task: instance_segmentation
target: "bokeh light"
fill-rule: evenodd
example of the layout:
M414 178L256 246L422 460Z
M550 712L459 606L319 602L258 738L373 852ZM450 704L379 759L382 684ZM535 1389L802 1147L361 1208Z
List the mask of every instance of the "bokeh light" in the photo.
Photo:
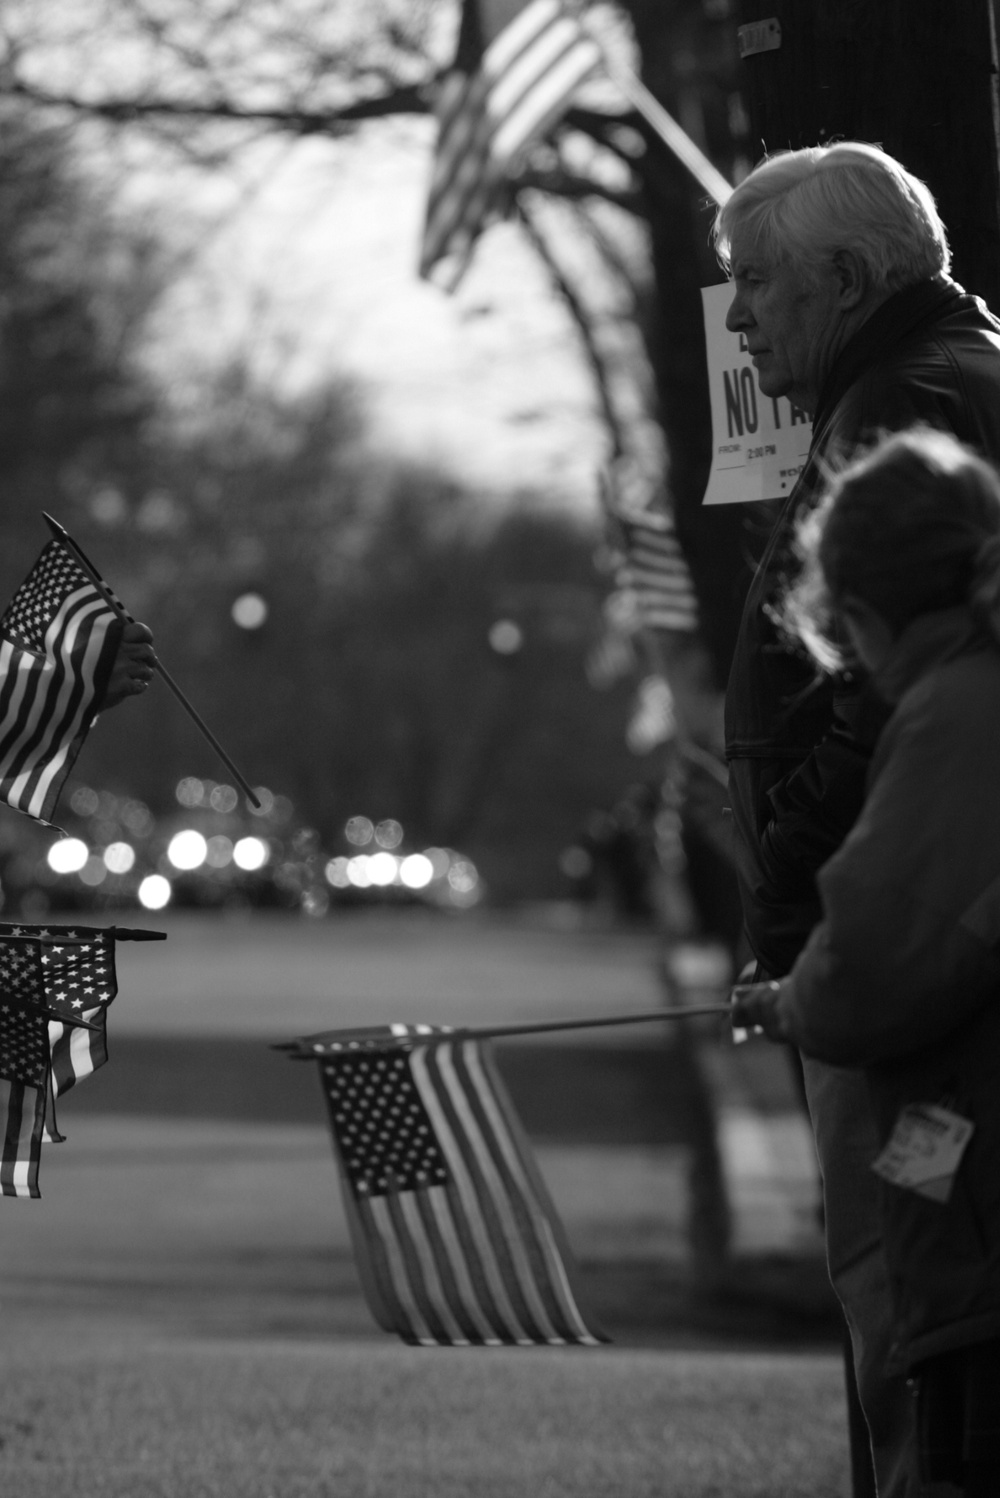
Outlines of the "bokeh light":
M260 869L266 864L269 856L268 845L258 837L248 836L238 840L233 849L233 860L240 869L250 872Z
M374 838L379 847L390 850L397 848L403 839L403 829L400 823L393 819L387 819L378 823L374 830Z
M103 854L103 862L108 871L117 875L127 874L135 864L135 852L131 845L122 841L116 841L106 847Z
M347 874L350 884L357 888L364 889L370 887L371 881L368 869L368 858L362 854L349 859L347 866Z
M345 823L344 834L347 840L355 846L364 846L371 842L374 836L374 826L369 818L362 816L353 816Z
M108 870L103 857L96 853L90 855L84 865L79 871L79 878L87 887L97 887L107 878Z
M86 786L82 786L75 789L70 799L71 809L78 815L82 817L92 816L97 812L99 805L99 796L95 790Z
M434 877L434 871L432 863L426 855L418 853L406 856L401 862L399 869L399 874L402 884L408 888L416 890L426 887Z
M259 804L255 807L249 800L246 805L251 814L257 816L269 816L275 809L276 799L272 791L264 786L258 786L253 788Z
M506 656L514 655L522 648L524 641L523 631L517 623L508 619L502 619L495 622L491 627L488 633L489 646L498 654Z
M178 783L175 792L175 796L178 802L183 806L191 808L201 805L205 798L205 787L202 781L195 777L186 777Z
M185 829L172 836L167 848L167 857L172 865L179 870L188 871L196 869L204 863L207 855L207 842L203 835L195 829Z
M397 859L390 853L385 850L368 856L368 876L371 883L379 887L387 887L395 882L397 874L398 864Z
M58 874L78 873L86 863L90 853L85 842L75 838L64 838L53 844L48 850L47 861L51 869Z
M224 868L233 860L233 842L228 836L218 834L208 838L207 845L206 860L211 868Z
M160 874L152 874L144 878L139 885L138 898L143 907L152 910L158 910L164 908L170 901L172 889L170 881Z
M269 611L266 600L257 592L249 591L236 598L231 607L231 617L238 627L250 631L260 628L266 621Z
M435 878L442 879L446 877L451 865L451 856L447 849L436 847L432 847L425 850L424 856L430 861Z
M349 886L348 865L349 860L343 856L338 856L329 860L324 871L326 879L333 888L343 889Z
M468 907L478 902L482 894L478 872L473 864L468 860L456 859L449 870L447 877L452 902L461 907Z
M220 784L213 787L209 795L209 803L212 809L221 813L228 814L236 808L238 801L238 795L235 789L227 784Z
M327 914L330 904L329 896L325 890L320 889L310 889L303 892L300 899L300 908L305 915L314 918L321 918Z
M155 824L155 819L147 806L139 800L130 799L125 801L120 812L121 820L127 830L135 837L145 837L151 833Z

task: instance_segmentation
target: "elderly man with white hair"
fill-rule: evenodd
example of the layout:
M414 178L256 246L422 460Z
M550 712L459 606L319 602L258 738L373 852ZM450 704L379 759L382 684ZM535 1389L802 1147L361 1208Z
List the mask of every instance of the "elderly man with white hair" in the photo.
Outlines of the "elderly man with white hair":
M744 923L760 981L787 975L820 914L815 874L842 842L861 809L870 752L887 713L857 672L819 680L810 661L783 638L773 605L794 568L793 518L816 499L831 468L883 433L921 423L949 431L996 463L1000 460L1000 322L950 278L947 236L928 188L886 153L871 145L847 142L778 154L764 161L740 184L716 216L716 246L735 288L726 324L745 338L764 396L786 396L813 417L810 457L776 520L748 593L727 694L726 735ZM863 1074L803 1058L805 1086L823 1179L829 1269L850 1329L859 1396L868 1425L879 1498L913 1498L920 1490L912 1398L902 1379L887 1378L889 1294L879 1230L879 1184L870 1167L878 1148Z

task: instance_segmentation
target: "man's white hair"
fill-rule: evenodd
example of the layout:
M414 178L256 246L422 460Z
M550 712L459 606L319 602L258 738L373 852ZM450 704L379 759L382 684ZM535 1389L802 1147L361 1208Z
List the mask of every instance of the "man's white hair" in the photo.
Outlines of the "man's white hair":
M716 250L723 265L730 271L734 240L741 252L759 256L771 265L792 260L812 278L842 249L849 249L861 260L873 289L889 293L949 270L950 254L946 232L929 189L880 148L860 142L845 142L779 153L765 159L740 183L715 217L714 234Z

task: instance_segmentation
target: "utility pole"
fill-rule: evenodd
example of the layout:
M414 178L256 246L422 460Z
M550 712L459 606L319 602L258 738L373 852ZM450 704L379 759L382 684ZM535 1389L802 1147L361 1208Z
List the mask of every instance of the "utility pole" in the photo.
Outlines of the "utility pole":
M997 0L963 0L959 5L933 0L737 0L741 86L749 116L749 145L754 162L767 152L826 143L840 137L879 144L930 186L952 242L954 278L1000 314L1000 182L998 176Z

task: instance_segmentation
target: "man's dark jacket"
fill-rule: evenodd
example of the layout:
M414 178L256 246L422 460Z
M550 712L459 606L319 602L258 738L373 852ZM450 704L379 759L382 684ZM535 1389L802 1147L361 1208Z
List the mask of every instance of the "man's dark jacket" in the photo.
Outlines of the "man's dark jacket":
M768 611L796 570L792 544L796 516L818 498L827 468L883 434L921 423L948 431L1000 465L1000 325L980 301L943 276L891 295L846 345L822 389L815 413L809 460L776 521L747 598L727 691L726 740L741 895L748 938L758 963L773 977L787 974L821 912L814 877L852 827L862 804L870 752L884 716L879 706L852 677L822 678L809 658L782 638Z

